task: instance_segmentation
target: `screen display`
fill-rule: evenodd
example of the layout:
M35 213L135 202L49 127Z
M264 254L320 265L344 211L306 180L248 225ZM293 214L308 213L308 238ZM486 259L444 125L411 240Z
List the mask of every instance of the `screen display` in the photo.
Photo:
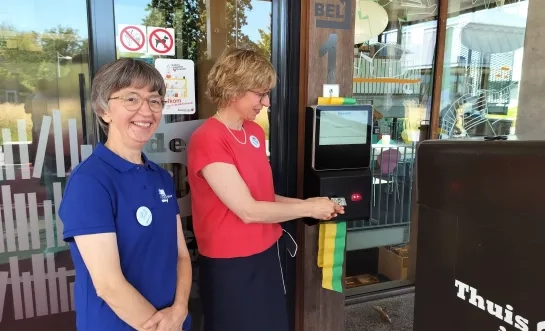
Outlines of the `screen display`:
M319 145L344 145L367 144L368 120L369 115L367 111L337 110L335 111L322 111L320 114Z

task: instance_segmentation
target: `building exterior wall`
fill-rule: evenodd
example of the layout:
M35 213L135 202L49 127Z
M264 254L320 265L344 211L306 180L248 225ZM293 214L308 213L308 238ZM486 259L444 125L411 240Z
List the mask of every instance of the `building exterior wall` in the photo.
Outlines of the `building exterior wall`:
M57 210L70 169L89 155L95 143L102 139L95 126L88 98L92 76L100 65L121 57L137 57L151 62L160 56L143 53L120 51L120 24L126 24L172 28L176 34L175 54L165 58L194 60L197 114L165 117L156 140L147 148L152 160L162 163L174 176L185 221L190 219L189 188L185 180L183 155L167 150L170 139L185 139L200 121L215 112L203 94L207 73L215 58L228 46L253 46L271 57L279 69L279 63L302 60L301 91L284 83L278 90L279 100L286 95L303 95L302 106L315 103L324 83L329 82L327 56L320 55L320 49L335 32L346 42L336 56L343 96L355 98L360 105L370 103L374 106L373 160L389 148L401 152L401 164L373 189L373 222L354 221L348 225L345 292L341 297L414 284L414 274L406 272L406 257L398 254L414 247L414 173L415 147L420 139L419 126L429 123L436 114L439 119L437 130L441 139L494 134L539 134L545 126L542 113L545 83L545 48L539 41L543 38L545 10L537 0L424 0L417 6L415 1L396 0L366 1L301 1L301 7L293 6L300 17L301 52L274 49L286 39L285 31L296 25L281 15L285 1L240 0L233 6L234 1L181 1L185 6L172 7L168 1L73 1L69 8L54 7L58 1L8 0L7 12L0 12L0 198L2 209L0 224L0 327L1 331L24 330L73 330L72 291L74 273L67 245L60 238L62 229ZM263 112L258 121L277 143L296 141L298 132L283 131L285 115L297 109L274 109L274 103L271 112ZM335 20L319 9L320 4L342 15L344 6L353 6L352 20L340 27L318 30L317 20ZM296 159L274 154L278 145L269 151L275 174L286 168L297 168ZM301 284L309 294L321 291L318 271L311 269L311 282ZM105 2L116 21L88 21L88 13L105 12ZM313 248L317 237L316 231L307 231L299 245ZM190 249L196 259L198 250L189 226L187 232ZM199 322L198 290L195 284L192 308ZM72 12L48 25L41 17L52 17L66 11ZM43 25L25 25L21 18L30 16ZM294 72L281 69L278 81L285 81ZM10 100L5 92L17 90L17 99ZM441 21L446 19L446 30L440 33ZM441 6L447 6L446 15L441 17ZM442 67L442 75L437 77L437 65ZM323 310L330 311L327 302L322 302ZM460 114L469 116L460 125ZM288 158L290 165L277 165ZM14 90L10 84L17 80L19 84ZM308 310L316 303L307 303Z

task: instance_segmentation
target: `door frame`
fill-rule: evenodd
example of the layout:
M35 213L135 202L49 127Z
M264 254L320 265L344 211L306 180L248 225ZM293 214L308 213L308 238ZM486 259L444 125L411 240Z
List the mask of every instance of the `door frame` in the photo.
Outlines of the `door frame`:
M272 24L271 28L272 38L271 52L273 65L277 71L278 83L271 95L270 138L270 160L273 173L275 192L280 195L290 197L297 198L298 119L299 95L300 34L301 30L300 20L301 6L300 1L286 0L272 0ZM295 330L296 296L296 260L285 251L284 258L285 262L283 268L286 275L285 280L290 326L290 330ZM283 227L293 238L297 238L297 220L283 223Z
M114 0L87 0L88 13L89 49L89 55L90 77L89 82L90 86L98 70L104 65L115 60L117 55L116 50L115 20L114 7ZM90 109L92 121L89 126L95 134L97 143L106 141L106 135L97 123L96 114Z

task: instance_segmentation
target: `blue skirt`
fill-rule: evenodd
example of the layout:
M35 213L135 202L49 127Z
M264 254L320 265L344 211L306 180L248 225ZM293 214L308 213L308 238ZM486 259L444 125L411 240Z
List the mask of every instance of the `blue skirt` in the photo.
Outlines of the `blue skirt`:
M264 252L247 257L222 259L217 258L199 257L199 287L203 307L204 321L204 331L288 331L288 320L284 282L279 256L280 247L276 243Z

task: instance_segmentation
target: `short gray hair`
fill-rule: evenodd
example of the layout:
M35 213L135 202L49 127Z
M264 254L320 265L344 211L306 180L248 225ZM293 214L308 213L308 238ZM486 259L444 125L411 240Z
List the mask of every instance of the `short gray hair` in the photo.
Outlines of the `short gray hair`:
M130 58L123 58L107 64L100 68L93 80L91 90L91 105L97 117L98 123L105 133L108 133L108 123L104 122L101 117L105 111L109 108L108 102L111 95L125 88L130 87L141 88L148 87L150 92L157 91L163 98L166 93L166 89L163 77L155 67L143 60Z

